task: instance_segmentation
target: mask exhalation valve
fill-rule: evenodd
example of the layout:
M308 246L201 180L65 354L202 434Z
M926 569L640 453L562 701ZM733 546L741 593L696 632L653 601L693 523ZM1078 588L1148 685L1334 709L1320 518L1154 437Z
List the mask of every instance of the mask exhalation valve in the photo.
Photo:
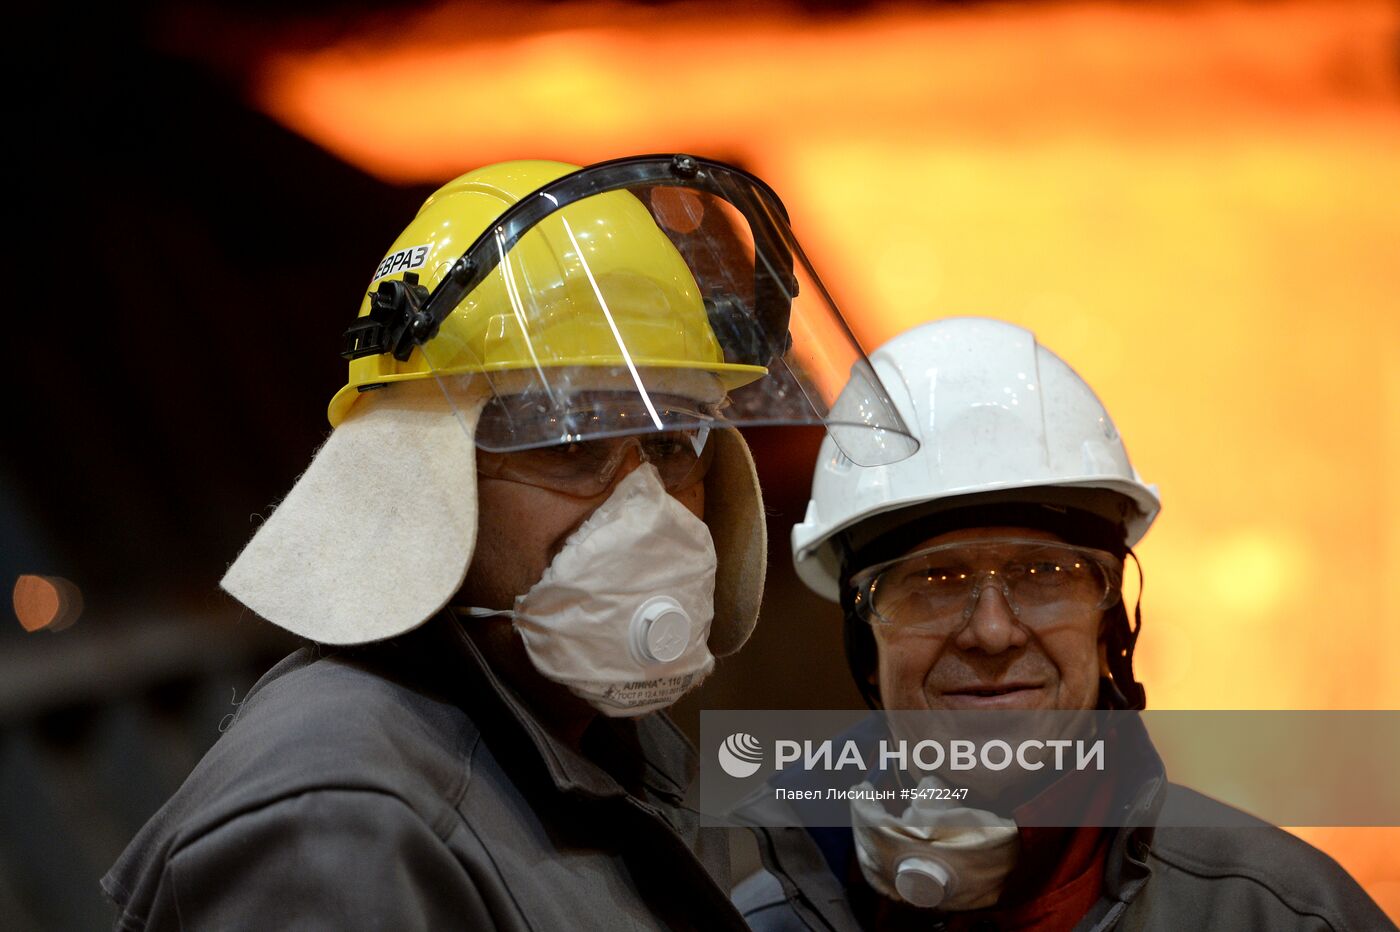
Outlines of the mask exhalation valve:
M658 596L644 602L635 612L630 626L631 646L637 658L647 663L667 663L675 660L683 654L689 644L691 623L689 616L677 601L667 596Z

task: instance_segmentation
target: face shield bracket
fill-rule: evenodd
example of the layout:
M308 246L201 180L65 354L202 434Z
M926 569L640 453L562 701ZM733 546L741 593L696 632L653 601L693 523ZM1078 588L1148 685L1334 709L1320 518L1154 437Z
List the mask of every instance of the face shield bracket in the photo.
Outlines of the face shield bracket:
M790 349L792 342L791 331L784 330L781 340L766 335L757 321L745 313L742 301L734 295L705 295L703 302L711 328L737 359L766 361L775 356L782 356ZM795 294L795 287L790 291Z
M341 357L351 359L391 352L398 361L407 361L415 346L427 341L436 333L439 323L424 309L429 299L428 289L420 283L416 272L405 273L402 281L386 281L370 294L370 312L346 329Z

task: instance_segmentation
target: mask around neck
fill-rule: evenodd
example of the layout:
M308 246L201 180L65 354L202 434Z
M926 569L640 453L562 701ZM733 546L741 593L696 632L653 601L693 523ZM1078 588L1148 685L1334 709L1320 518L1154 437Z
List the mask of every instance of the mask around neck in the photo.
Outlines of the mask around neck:
M983 908L995 904L1019 853L1019 835L1015 822L985 811L959 806L956 801L935 800L933 791L944 786L937 778L927 777L920 781L914 801L898 816L886 810L873 796L874 788L869 782L860 784L851 799L851 816L858 863L867 882L886 897L920 907L951 911Z

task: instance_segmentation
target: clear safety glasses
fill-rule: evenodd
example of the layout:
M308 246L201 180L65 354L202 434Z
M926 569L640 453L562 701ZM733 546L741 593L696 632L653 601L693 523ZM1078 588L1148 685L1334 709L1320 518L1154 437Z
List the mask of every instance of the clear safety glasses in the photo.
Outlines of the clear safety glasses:
M858 612L868 623L922 629L950 635L968 623L982 595L990 589L998 591L1018 621L1031 629L1070 621L1110 607L1120 598L1121 571L1119 562L1108 552L1042 540L1011 538L1000 538L939 545L864 569L852 578Z
M703 480L713 456L713 444L709 443L708 417L691 406L659 404L667 423L692 423L700 426L638 434L627 429L638 424L648 424L650 412L598 396L592 404L580 404L555 414L557 422L549 429L565 441L559 444L513 452L495 452L479 446L477 452L477 470L482 476L522 483L582 498L596 497L609 489L632 453L639 462L652 463L667 491L679 492ZM512 407L520 403L518 397L492 401L481 414L486 431L497 430L497 422L520 416Z

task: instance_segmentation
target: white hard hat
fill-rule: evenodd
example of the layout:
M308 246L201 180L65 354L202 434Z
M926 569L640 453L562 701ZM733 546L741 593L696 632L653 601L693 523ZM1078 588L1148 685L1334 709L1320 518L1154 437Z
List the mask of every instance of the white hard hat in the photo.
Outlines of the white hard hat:
M1032 332L997 319L951 318L920 325L897 336L870 355L871 362L905 422L922 445L914 456L888 465L860 468L842 455L829 438L823 441L805 519L792 530L792 546L797 574L810 589L835 602L839 597L840 553L834 538L843 531L891 528L921 513L977 504L1024 502L1076 509L1099 515L1122 527L1129 548L1142 538L1161 507L1157 489L1141 481L1107 412L1088 384L1063 360L1038 343Z

